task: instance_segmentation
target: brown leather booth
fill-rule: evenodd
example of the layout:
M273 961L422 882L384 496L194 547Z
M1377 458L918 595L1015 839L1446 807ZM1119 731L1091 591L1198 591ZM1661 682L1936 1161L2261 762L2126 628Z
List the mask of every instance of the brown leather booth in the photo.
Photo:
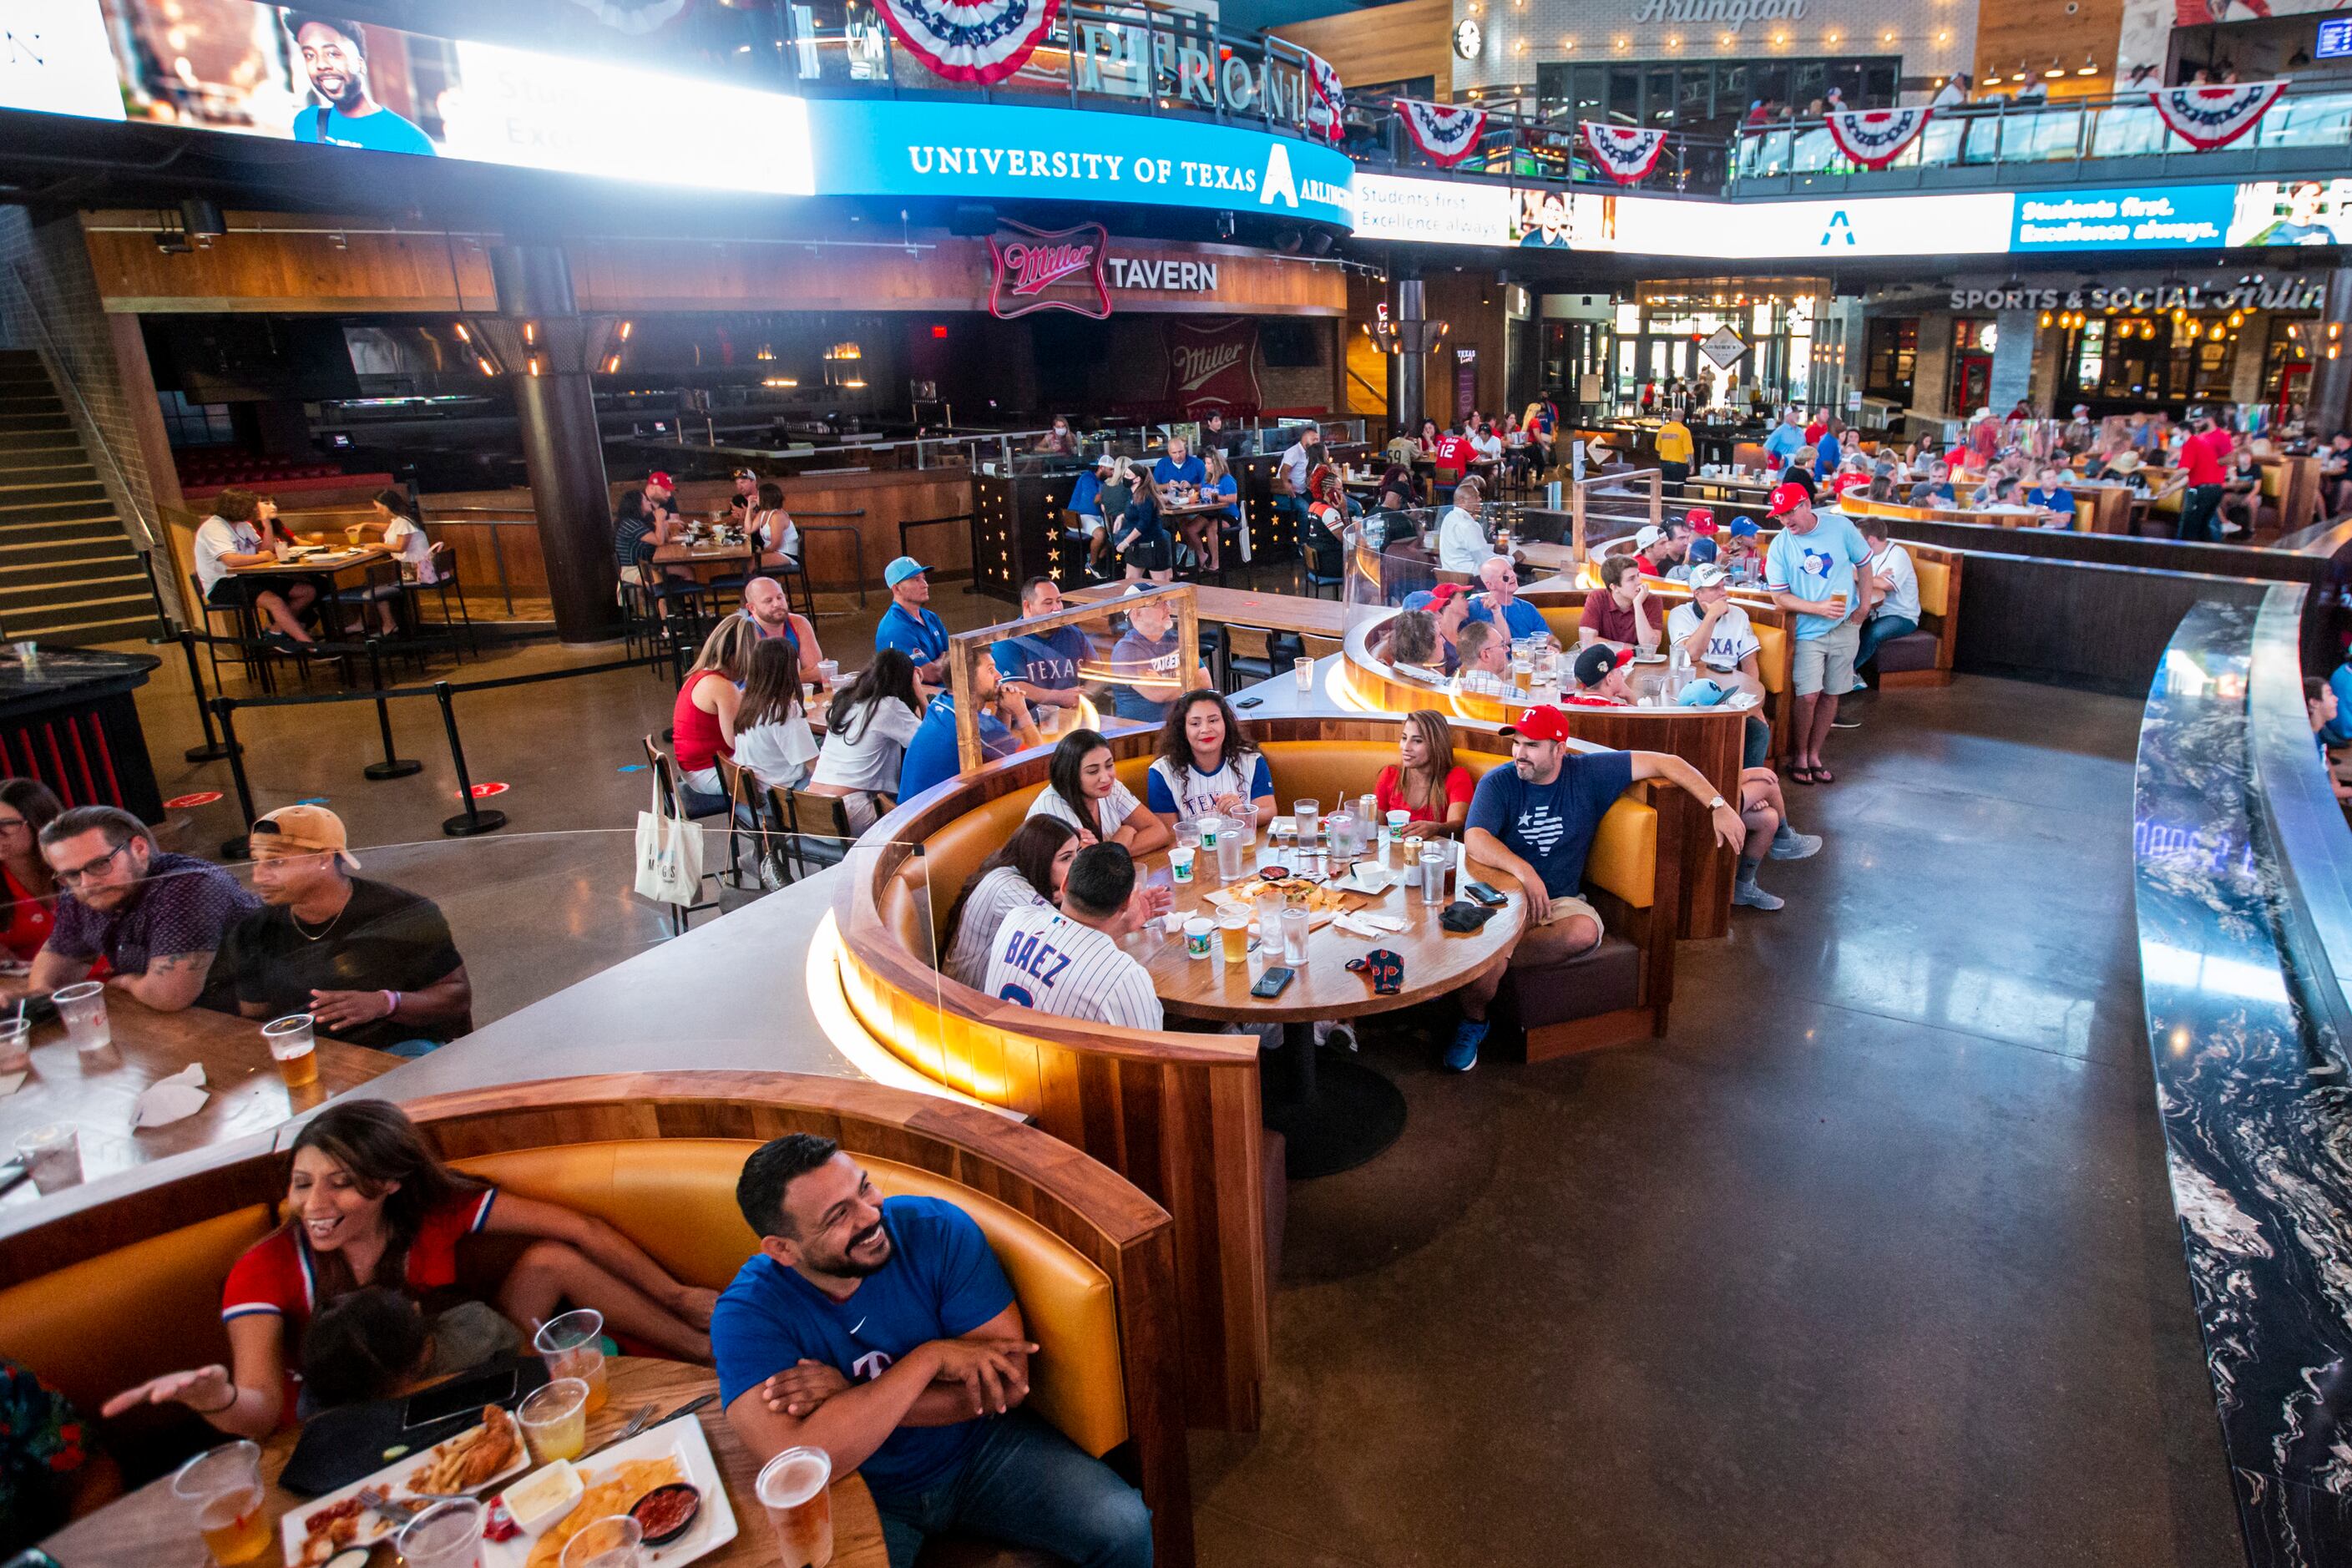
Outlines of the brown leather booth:
M456 1166L509 1189L598 1216L630 1237L683 1281L722 1289L757 1244L734 1201L742 1160L762 1141L798 1131L833 1137L859 1158L886 1194L940 1195L972 1215L1013 1282L1030 1336L1040 1344L1030 1405L1090 1453L1109 1456L1137 1479L1153 1511L1157 1561L1189 1565L1192 1552L1189 1479L1175 1362L1174 1237L1168 1215L1128 1183L1055 1139L987 1110L856 1080L785 1074L679 1072L547 1080L417 1100L405 1107ZM218 1301L230 1264L275 1226L286 1164L266 1135L151 1169L177 1174L51 1197L0 1235L0 1351L35 1370L89 1413L118 1390L169 1370L226 1357ZM108 1426L110 1444L154 1447L194 1418L181 1412L142 1411Z

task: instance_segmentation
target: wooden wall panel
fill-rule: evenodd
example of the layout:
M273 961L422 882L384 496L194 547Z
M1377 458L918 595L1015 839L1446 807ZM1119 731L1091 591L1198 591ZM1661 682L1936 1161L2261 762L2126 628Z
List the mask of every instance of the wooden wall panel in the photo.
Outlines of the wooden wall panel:
M386 233L380 219L352 219L351 228L337 230L338 218L237 213L230 219L232 231L207 247L184 255L163 256L152 242L153 219L129 212L86 214L85 234L100 289L109 311L147 313L181 311L313 313L382 310L449 311L488 309L494 294L487 257L473 237L433 232Z
M2054 57L2066 74L2062 79L2044 79L2053 97L2105 94L2115 89L2114 77L2126 0L2077 0L2072 15L2042 0L1979 0L1977 11L1973 76L1980 90L1990 74L2005 78L1993 92L2011 93L2016 89L2011 79L2021 62L2040 76ZM2076 75L2087 54L2100 68L2094 78Z
M1452 0L1397 0L1391 4L1271 27L1266 31L1310 49L1330 63L1346 84L1385 82L1428 75L1434 79L1434 94L1441 102L1451 99L1454 88L1450 34L1454 23Z

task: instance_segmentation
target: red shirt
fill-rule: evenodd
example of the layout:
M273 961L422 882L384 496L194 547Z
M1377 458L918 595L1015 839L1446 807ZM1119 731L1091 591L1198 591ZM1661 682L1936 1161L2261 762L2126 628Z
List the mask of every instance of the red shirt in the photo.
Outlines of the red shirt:
M1619 606L1610 588L1601 587L1588 593L1580 623L1580 628L1590 627L1601 640L1631 647L1638 643L1636 609ZM1658 625L1655 602L1654 598L1643 603L1641 618L1654 628Z
M39 898L4 868L0 868L0 878L11 904L7 925L0 933L0 942L18 961L30 963L46 942L53 926L54 900Z
M1376 805L1382 816L1393 810L1408 811L1410 822L1444 822L1447 812L1407 801L1401 793L1401 770L1398 764L1389 764L1378 777L1375 789ZM1468 770L1456 764L1444 780L1443 794L1445 807L1471 801L1475 784Z
M1447 435L1441 437L1431 449L1433 463L1445 467L1465 469L1476 454L1475 449L1466 437L1457 435Z
M2227 476L2223 464L2233 449L2234 442L2228 434L2218 429L2191 435L2183 441L2180 450L2179 464L2190 487L2224 484Z
M717 755L729 751L716 714L703 710L693 700L693 693L702 679L715 676L723 680L726 677L715 668L697 672L683 684L674 706L672 742L677 765L681 773L701 773L714 768Z
M1826 421L1822 419L1814 419L1805 428L1804 435L1807 445L1818 447L1828 428Z
M1636 552L1633 556L1638 571L1643 575L1664 579L1664 570L1643 552Z

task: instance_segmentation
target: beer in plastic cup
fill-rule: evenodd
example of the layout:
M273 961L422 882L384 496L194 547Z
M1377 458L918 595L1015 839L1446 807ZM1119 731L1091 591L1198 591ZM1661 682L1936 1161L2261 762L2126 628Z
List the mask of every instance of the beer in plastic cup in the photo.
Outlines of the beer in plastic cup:
M785 1449L771 1459L760 1473L754 1489L775 1531L782 1568L824 1568L832 1562L834 1543L829 1496L830 1458L824 1449L804 1447Z
M639 1568L644 1560L642 1552L643 1530L637 1519L625 1515L614 1515L592 1521L565 1543L561 1559L561 1568Z
M0 1073L11 1073L29 1068L31 1062L29 1042L32 1026L28 1020L20 1016L0 1022Z
M585 1448L587 1384L575 1377L554 1378L521 1401L516 1412L532 1458L540 1465L579 1457Z
M250 1440L238 1440L217 1447L186 1462L173 1477L172 1493L191 1510L198 1530L215 1561L225 1568L254 1561L273 1543L259 1472L260 1448Z
M40 1127L17 1137L15 1150L24 1161L37 1193L47 1194L80 1184L84 1178L77 1128L62 1123Z
M88 981L57 990L51 996L68 1037L79 1052L88 1054L105 1049L112 1043L102 982Z
M586 1384L588 1391L585 1412L590 1415L604 1407L607 1398L605 1361L601 1343L604 1322L601 1313L588 1308L562 1314L541 1326L534 1339L534 1348L541 1355L552 1378L576 1378Z
M1239 964L1245 961L1252 909L1234 901L1221 906L1216 919L1221 935L1223 959L1227 963Z
M262 1035L288 1088L298 1089L315 1084L318 1075L313 1015L299 1014L279 1017L264 1026Z
M486 1516L485 1505L472 1498L440 1501L416 1514L397 1534L396 1546L406 1568L478 1568Z

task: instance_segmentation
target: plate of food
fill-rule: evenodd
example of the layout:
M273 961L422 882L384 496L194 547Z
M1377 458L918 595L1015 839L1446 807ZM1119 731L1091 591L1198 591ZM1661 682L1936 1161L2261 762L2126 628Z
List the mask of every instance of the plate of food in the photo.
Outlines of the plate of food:
M286 1513L280 1523L285 1562L292 1568L318 1568L345 1548L369 1545L394 1533L397 1526L360 1500L362 1491L380 1491L395 1509L430 1497L468 1494L519 1475L529 1467L520 1426L512 1414L496 1405L484 1405L480 1423L419 1453L403 1454L379 1471Z
M517 1524L506 1539L484 1542L482 1568L558 1568L565 1543L594 1520L625 1513L637 1517L646 1537L642 1560L651 1568L677 1568L717 1551L735 1540L740 1529L699 1418L690 1415L661 1425L593 1455L575 1467L582 1489L571 1509L531 1532Z

